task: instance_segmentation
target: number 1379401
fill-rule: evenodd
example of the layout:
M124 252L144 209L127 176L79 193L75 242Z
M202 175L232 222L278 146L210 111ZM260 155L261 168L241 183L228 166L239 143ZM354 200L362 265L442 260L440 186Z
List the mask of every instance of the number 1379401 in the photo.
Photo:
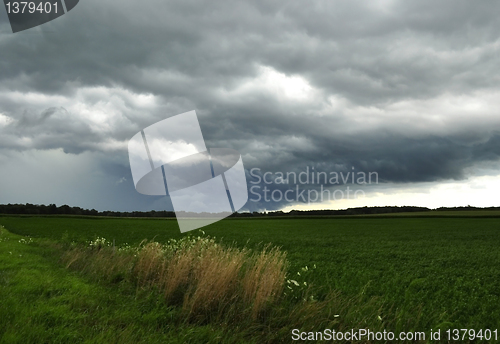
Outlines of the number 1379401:
M53 3L48 2L42 3L41 1L38 5L34 2L9 2L5 3L8 14L13 13L15 14L20 13L26 14L31 13L58 13L59 8L57 2Z

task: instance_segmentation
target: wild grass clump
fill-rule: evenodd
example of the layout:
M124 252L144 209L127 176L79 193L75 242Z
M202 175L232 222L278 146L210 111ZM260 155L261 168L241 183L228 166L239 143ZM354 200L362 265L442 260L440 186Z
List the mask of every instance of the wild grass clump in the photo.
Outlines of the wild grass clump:
M117 248L104 238L97 238L85 247L73 246L66 250L63 259L67 267L83 271L103 282L134 287L137 295L152 295L176 310L178 324L217 324L231 332L237 331L245 338L253 338L257 335L267 343L281 342L283 338L288 338L292 329L297 328L304 330L322 330L326 328L344 329L357 328L381 329L388 325L397 327L397 321L389 316L384 303L375 298L370 298L362 293L355 297L348 297L336 291L317 294L318 290L308 284L317 266L304 266L294 273L288 271L289 266L285 252L278 248L268 245L257 251L230 245L223 245L210 236L187 236L179 240L172 239L163 244L156 242L143 242L134 248L128 245Z
M256 253L248 249L220 245L215 239L208 236L187 236L179 240L172 239L163 245L157 242L143 242L136 248L128 246L118 248L112 247L107 239L99 238L89 243L87 248L76 247L66 252L63 257L66 266L87 272L108 282L113 283L125 280L134 283L138 291L154 290L160 293L168 304L179 306L188 318L203 321L215 318L220 320L227 319L230 313L233 320L250 317L255 319L272 305L277 303L282 295L288 265L285 253L277 248L268 246L260 252Z
M242 280L243 284L243 298L246 303L251 305L252 310L251 315L254 320L258 315L266 306L275 302L281 295L283 290L286 273L285 269L286 265L286 254L275 247L266 246L260 253L255 253L251 258L254 264L247 269L246 273Z

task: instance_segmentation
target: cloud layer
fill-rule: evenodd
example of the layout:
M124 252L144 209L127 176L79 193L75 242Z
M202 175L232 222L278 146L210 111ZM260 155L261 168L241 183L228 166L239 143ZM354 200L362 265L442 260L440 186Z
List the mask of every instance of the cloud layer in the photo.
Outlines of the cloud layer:
M0 169L0 179L16 179L25 156L34 154L42 168L52 163L40 158L46 154L57 156L56 161L81 161L85 155L102 176L85 175L89 184L102 184L110 175L123 189L132 190L126 149L128 140L141 129L164 118L196 109L208 147L228 147L241 151L246 169L259 168L264 171L301 171L308 165L324 171L377 171L382 183L440 182L465 179L475 175L480 166L498 161L500 150L500 116L499 58L500 4L493 1L474 3L466 1L321 1L189 1L107 2L87 0L63 17L23 33L11 34L4 12L0 12L0 154L11 167ZM19 198L2 182L1 203ZM129 192L130 206L143 208L144 199ZM102 204L104 208L123 208L116 195ZM97 190L83 196L87 205L102 198ZM29 193L40 202L52 203L30 188ZM79 198L58 198L76 204ZM84 186L75 186L74 195Z

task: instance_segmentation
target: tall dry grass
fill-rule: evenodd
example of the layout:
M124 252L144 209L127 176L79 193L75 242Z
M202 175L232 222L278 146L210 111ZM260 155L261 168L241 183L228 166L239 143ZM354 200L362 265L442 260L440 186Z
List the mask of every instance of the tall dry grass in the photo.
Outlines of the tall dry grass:
M368 297L362 293L357 296L346 296L337 291L331 291L320 298L306 281L291 279L309 275L316 267L300 269L300 273L287 277L288 265L285 252L268 245L258 252L247 249L221 245L213 239L187 236L180 240L172 240L164 244L153 242L143 243L137 247L114 248L102 238L97 240L87 247L72 246L66 250L62 258L67 267L86 272L96 279L110 283L123 282L136 288L137 295L147 294L161 297L167 305L175 306L176 321L223 325L227 331L236 331L244 338L263 337L263 343L282 343L284 338L290 338L290 331L295 328L305 331L315 331L330 328L340 331L355 328L369 328L374 331L383 329L388 326L394 328L415 328L420 316L410 323L402 324L398 317L392 316L393 311L376 298Z
M62 259L68 268L72 267L114 282L124 279L134 283L138 289L144 290L153 289L159 291L164 297L167 303L180 306L188 318L201 319L226 317L231 314L255 319L265 310L277 302L282 294L287 268L286 254L275 247L266 247L261 252L255 253L247 249L220 245L212 237L194 238L189 236L178 241L172 240L165 244L155 242L145 243L136 248L114 250L102 237L97 245L94 241L88 248L75 248L66 252Z
M254 320L257 316L267 305L272 304L279 298L283 290L287 267L286 254L275 247L266 246L260 253L257 253L251 258L254 263L246 272L242 279L243 287L243 298L246 303L252 307L252 317Z

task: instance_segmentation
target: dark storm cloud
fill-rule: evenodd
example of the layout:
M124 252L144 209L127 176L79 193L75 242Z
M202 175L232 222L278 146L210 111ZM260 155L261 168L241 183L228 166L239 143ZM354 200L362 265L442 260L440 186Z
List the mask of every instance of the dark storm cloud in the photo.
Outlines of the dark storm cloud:
M272 182L268 185L260 179L264 173L269 172L273 174L267 179L271 181L281 172L284 176L288 173L293 173L298 176L302 172L306 171L325 172L330 177L331 173L347 176L354 172L356 178L362 174L376 173L378 182L368 183L372 187L378 187L378 184L391 183L399 184L419 182L432 182L450 180L463 180L471 176L466 169L473 167L478 163L496 161L500 158L500 136L497 132L485 142L473 145L461 144L438 137L429 137L424 140L417 140L400 137L389 137L383 141L378 140L372 147L369 139L364 142L362 146L347 145L341 141L320 142L317 147L309 152L288 152L286 162L269 162L256 164L254 175L260 175L258 179L249 174L247 178L249 182L253 181L258 185L257 192L262 198L255 196L249 198L260 202L249 202L247 206L249 210L277 210L290 203L283 199L279 202L273 201L265 202L262 189L267 186L270 195L273 190L280 190L282 195L286 190L293 190L290 194L290 199L298 199L297 204L308 202L297 196L296 184L299 184L299 190L320 190L321 185L332 192L337 189L345 191L345 185L354 186L354 190L361 189L365 190L350 179L346 184L339 177L339 185L332 185L323 181L309 184Z
M50 30L56 32L22 37L13 35L2 39L3 80L19 78L24 73L30 77L20 87L39 89L48 92L63 92L79 85L108 85L118 83L137 90L154 92L166 96L188 96L196 102L197 93L206 94L206 88L234 86L241 78L256 75L255 64L268 65L287 73L298 73L306 76L314 85L357 101L382 102L398 98L428 96L451 89L468 90L472 83L474 88L495 86L496 76L489 73L498 67L496 42L499 23L494 15L500 8L497 2L472 3L467 1L434 3L430 1L408 2L333 2L317 1L306 4L302 2L271 3L218 1L212 2L151 1L146 4L128 1L119 4L87 1L75 11L51 23ZM160 71L166 75L155 81Z
M469 169L482 162L498 160L499 125L499 60L500 4L494 1L348 1L202 1L132 1L108 2L84 0L70 13L42 26L20 34L9 34L3 11L0 16L0 145L3 150L22 151L60 149L67 153L100 152L117 157L113 170L131 183L126 150L127 141L139 130L166 117L196 109L208 147L232 147L242 153L246 167L274 171L298 171L309 165L327 171L348 171L353 167L358 170L377 171L382 182L406 183L467 178ZM282 94L274 88L287 87L297 75L310 89L303 98ZM101 166L103 173L115 174Z

